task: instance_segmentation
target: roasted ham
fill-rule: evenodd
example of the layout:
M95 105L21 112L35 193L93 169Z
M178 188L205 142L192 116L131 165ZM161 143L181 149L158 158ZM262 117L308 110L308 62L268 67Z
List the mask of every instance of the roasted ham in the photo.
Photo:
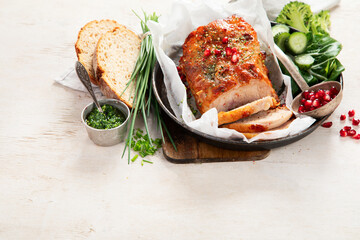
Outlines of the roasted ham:
M226 19L222 19L214 21L205 26L201 26L189 34L183 45L183 55L180 60L179 65L179 72L184 76L195 99L198 108L201 114L214 107L220 112L226 112L252 102L269 96L276 100L268 107L277 107L278 97L273 88L271 82L268 77L268 71L264 63L265 55L260 51L260 47L256 32L252 27L240 17L234 15ZM240 109L234 113L239 117L233 114L230 119L234 121L259 111L255 110L244 109L250 113L244 112Z
M291 111L284 106L280 107L279 99L268 77L268 71L264 63L265 56L260 50L260 46L256 33L252 27L240 17L234 15L228 18L214 21L205 26L201 26L189 34L183 45L183 55L180 59L178 69L182 78L186 80L200 112L202 114L211 108L216 108L218 112L218 123L221 127L233 129L243 133L250 138L262 132L274 129L283 129L289 127L289 121L293 115Z

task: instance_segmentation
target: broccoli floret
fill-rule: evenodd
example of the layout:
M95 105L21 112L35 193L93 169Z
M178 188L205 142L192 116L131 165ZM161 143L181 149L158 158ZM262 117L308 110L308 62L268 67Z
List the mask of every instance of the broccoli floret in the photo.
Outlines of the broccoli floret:
M314 15L311 20L311 31L315 34L319 34L328 35L330 34L330 30L329 29L331 24L330 20L330 16L329 11L324 11L324 10Z
M293 1L284 6L284 7L275 21L279 23L281 23L286 24L299 30L306 33L309 32L310 28L310 22L313 15L313 14L309 5L301 2L295 1Z

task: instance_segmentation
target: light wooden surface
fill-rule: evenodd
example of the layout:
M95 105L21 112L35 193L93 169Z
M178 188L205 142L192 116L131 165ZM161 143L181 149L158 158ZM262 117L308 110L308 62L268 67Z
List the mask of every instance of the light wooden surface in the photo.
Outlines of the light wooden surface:
M92 100L87 94L71 90L54 83L52 79L74 63L75 55L73 47L79 28L90 20L106 18L113 19L131 26L137 26L138 22L130 9L152 11L165 14L170 6L170 1L151 0L117 1L67 0L45 1L36 0L32 1L0 1L0 8L0 90L0 193L0 239L220 239L360 239L360 141L339 138L338 131L344 125L338 120L340 114L354 108L360 117L359 37L360 1L343 0L332 13L332 35L342 43L344 48L339 58L346 67L344 100L332 117L334 125L331 129L320 128L308 137L296 143L272 151L269 157L259 162L244 162L176 165L165 160L160 153L150 159L155 163L141 166L139 161L128 166L126 159L121 159L122 145L104 148L93 145L80 122L80 113L83 107Z

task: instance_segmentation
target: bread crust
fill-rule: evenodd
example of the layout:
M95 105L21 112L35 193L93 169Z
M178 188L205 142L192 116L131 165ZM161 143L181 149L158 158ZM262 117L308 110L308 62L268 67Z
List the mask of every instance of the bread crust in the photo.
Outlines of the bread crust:
M99 86L102 93L108 98L112 98L120 100L126 104L129 108L132 108L133 106L133 104L125 99L126 98L121 97L120 94L115 91L108 85L104 79L105 78L100 77L99 80Z

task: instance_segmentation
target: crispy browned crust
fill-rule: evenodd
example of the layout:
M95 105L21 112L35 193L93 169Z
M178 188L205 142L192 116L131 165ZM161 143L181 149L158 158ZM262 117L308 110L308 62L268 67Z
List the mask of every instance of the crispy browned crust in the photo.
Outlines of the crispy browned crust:
M81 62L84 66L84 62L82 62L79 56L82 52L82 49L79 47L80 43L80 37L81 35L85 30L88 26L94 23L98 23L102 21L111 21L115 23L118 23L114 20L104 19L104 20L97 21L99 20L94 20L89 22L81 28L78 34L77 40L75 44L75 49L77 57L80 63ZM96 85L99 85L99 82L97 78L92 72L88 72L91 82ZM94 50L95 52L95 49Z
M100 22L98 20L94 20L88 23L80 29L79 33L78 34L77 40L75 44L75 50L77 55L78 61L82 63L84 66L84 62L82 62L79 56L82 52L82 49L79 47L80 43L80 37L81 35L89 25L93 24L94 22L96 23ZM98 82L95 77L91 72L88 72L90 79L93 84L98 85Z
M111 98L118 99L125 103L129 108L132 108L132 103L131 103L122 97L120 97L120 95L110 87L102 77L100 77L99 80L99 86L101 91L107 98Z

